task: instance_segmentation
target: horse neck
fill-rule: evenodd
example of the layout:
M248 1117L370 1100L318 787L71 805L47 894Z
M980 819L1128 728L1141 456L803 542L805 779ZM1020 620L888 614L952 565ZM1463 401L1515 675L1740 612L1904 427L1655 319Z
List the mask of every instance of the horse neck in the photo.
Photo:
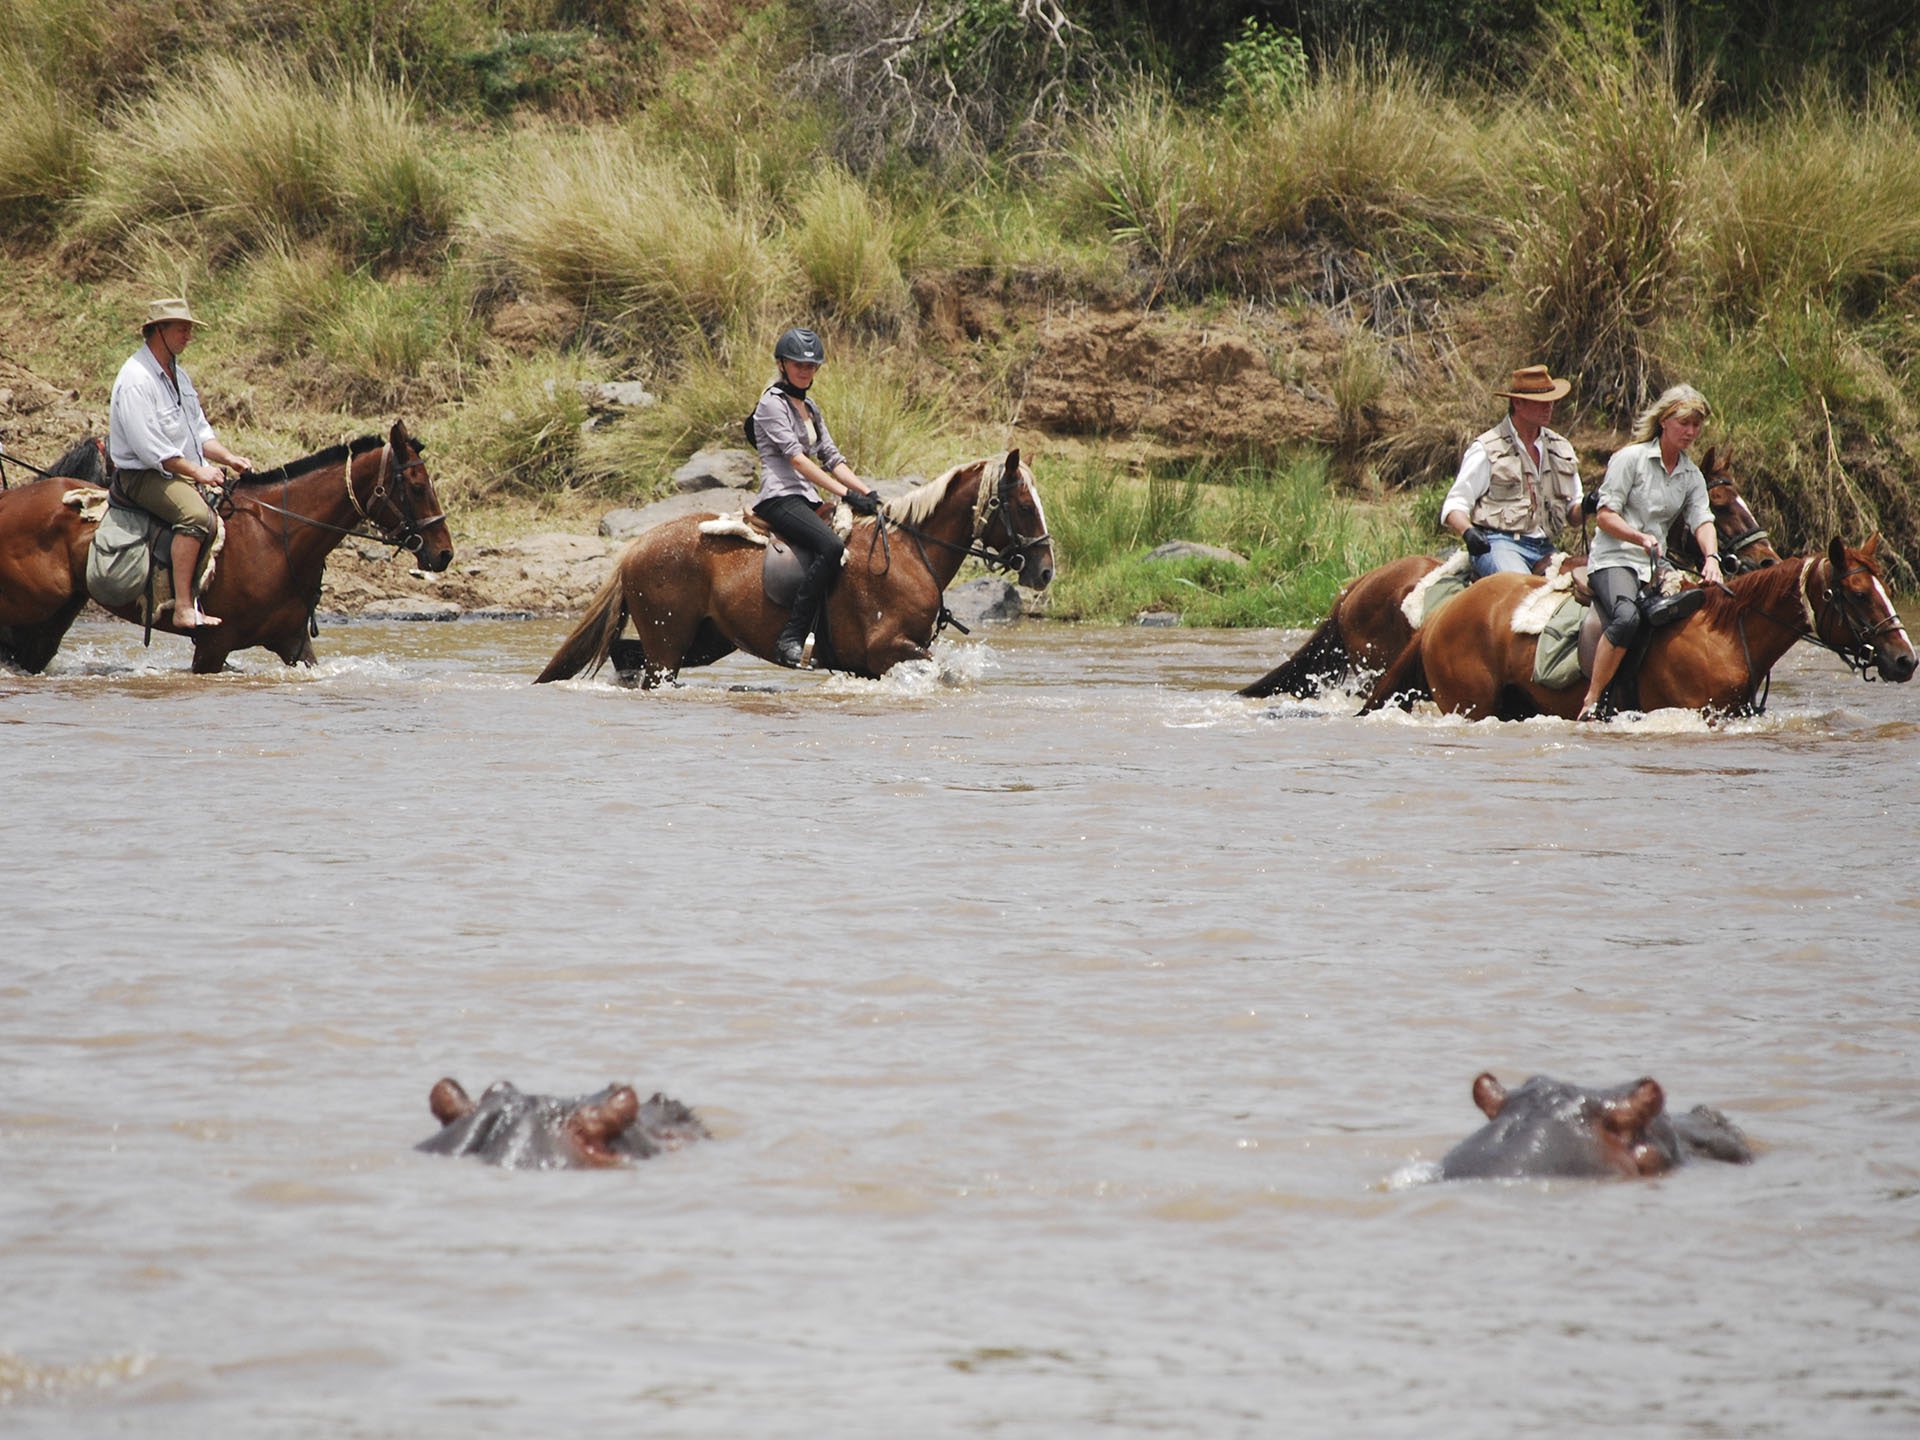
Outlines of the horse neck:
M1767 568L1734 578L1729 584L1734 593L1733 608L1737 615L1752 613L1764 617L1763 624L1746 629L1755 668L1763 673L1801 639L1817 636L1817 607L1808 593L1828 567L1822 557L1793 557Z
M380 464L385 449L349 456L343 463L324 466L284 482L270 482L253 488L253 495L290 513L284 516L270 511L261 512L270 534L284 537L280 545L291 556L296 569L323 562L345 537L344 531L370 528L351 489L357 476L364 482L366 468ZM302 524L302 518L319 523Z
M944 590L958 572L974 539L975 517L982 489L987 483L987 466L981 463L970 478L958 473L939 503L919 528L927 537L943 543L924 548L927 565L939 587Z

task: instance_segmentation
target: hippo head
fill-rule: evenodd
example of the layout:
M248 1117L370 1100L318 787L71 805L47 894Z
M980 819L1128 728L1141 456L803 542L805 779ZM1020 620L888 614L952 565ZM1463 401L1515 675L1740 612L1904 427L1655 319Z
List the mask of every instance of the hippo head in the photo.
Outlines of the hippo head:
M1482 1073L1473 1083L1473 1097L1489 1123L1450 1151L1441 1162L1442 1178L1631 1177L1661 1175L1696 1154L1743 1164L1752 1158L1741 1132L1716 1112L1700 1106L1676 1122L1665 1113L1665 1095L1657 1081L1647 1077L1610 1089L1591 1089L1536 1075L1509 1093L1492 1074Z
M631 1086L614 1084L595 1094L571 1099L526 1094L505 1080L488 1087L477 1104L453 1078L442 1078L431 1090L428 1103L443 1129L415 1148L429 1153L472 1156L508 1168L601 1168L643 1159L709 1134L688 1107L657 1093L643 1104Z

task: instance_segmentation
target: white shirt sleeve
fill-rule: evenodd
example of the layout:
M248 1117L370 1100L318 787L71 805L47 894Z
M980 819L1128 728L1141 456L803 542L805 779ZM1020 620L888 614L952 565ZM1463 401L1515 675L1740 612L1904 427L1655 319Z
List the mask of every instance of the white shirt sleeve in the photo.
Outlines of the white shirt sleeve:
M1439 521L1444 529L1448 516L1457 511L1465 512L1470 519L1473 506L1488 490L1491 479L1491 465L1483 444L1477 439L1467 448L1457 476L1444 499Z

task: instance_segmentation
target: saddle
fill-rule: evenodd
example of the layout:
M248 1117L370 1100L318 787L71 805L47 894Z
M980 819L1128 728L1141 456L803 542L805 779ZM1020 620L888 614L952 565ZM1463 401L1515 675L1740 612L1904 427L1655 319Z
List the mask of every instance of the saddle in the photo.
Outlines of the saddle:
M80 512L82 518L98 522L88 549L84 578L90 598L109 608L138 603L149 633L155 620L173 605L171 527L142 509L112 503L107 492L91 489L70 491L61 498ZM210 580L225 539L225 523L216 512L214 539L202 547L194 579L194 592L203 593Z
M698 528L701 534L732 536L763 547L762 578L763 592L770 603L782 609L791 609L807 567L792 547L760 517L748 509L700 522ZM815 509L821 518L831 524L843 540L850 535L853 517L850 508L823 500Z

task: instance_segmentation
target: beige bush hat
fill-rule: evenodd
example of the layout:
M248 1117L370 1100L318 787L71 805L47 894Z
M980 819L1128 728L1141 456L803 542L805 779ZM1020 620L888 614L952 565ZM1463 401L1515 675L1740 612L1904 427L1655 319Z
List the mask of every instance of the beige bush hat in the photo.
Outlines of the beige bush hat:
M151 326L176 321L182 321L197 325L201 323L191 313L185 298L163 298L151 302L141 326L143 333Z
M1509 390L1493 392L1497 397L1548 402L1556 401L1570 393L1572 386L1570 380L1553 378L1545 365L1531 365L1511 371Z

